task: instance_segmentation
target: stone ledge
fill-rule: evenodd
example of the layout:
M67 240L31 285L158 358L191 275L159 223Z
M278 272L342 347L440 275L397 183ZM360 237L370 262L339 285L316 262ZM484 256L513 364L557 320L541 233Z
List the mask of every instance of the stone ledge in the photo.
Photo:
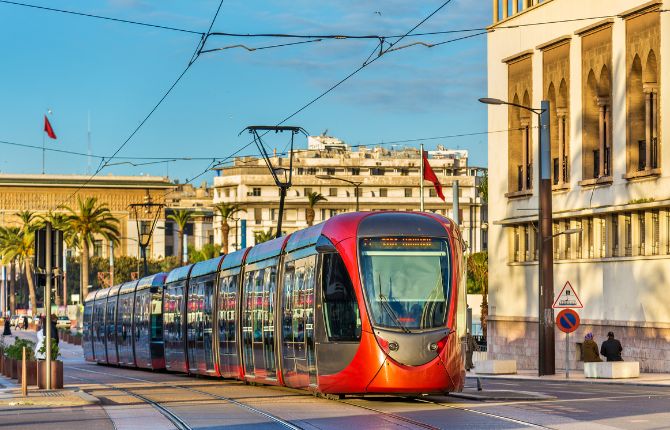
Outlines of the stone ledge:
M637 378L640 376L640 371L639 362L630 362L618 361L616 362L592 362L584 363L584 374L586 378L620 379Z
M517 374L517 364L516 360L484 360L475 362L475 373L478 374L488 375L492 375Z

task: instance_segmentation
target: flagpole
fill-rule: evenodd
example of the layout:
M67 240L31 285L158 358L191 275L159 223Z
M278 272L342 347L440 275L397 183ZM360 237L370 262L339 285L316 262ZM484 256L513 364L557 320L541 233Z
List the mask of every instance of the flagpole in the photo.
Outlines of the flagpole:
M419 174L420 180L420 211L423 212L424 210L424 160L424 147L422 143L420 146L420 176Z
M42 136L43 134L42 149L42 173L44 176L45 172L45 135L44 137L45 132L43 130Z

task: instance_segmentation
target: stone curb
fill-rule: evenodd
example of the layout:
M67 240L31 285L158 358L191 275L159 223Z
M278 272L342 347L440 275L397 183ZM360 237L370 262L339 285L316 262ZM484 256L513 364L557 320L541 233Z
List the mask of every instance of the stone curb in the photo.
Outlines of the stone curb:
M99 398L92 395L81 390L77 390L73 392L76 396L80 397L81 399L90 403L91 404L100 404L100 401L101 402Z
M464 399L480 401L537 401L554 400L558 398L555 396L547 395L539 393L522 391L496 390L471 392L457 392L449 393L449 396Z
M530 381L549 382L560 383L583 384L590 384L594 385L603 384L610 384L655 387L670 387L670 381L667 383L659 383L640 381L630 382L630 379L599 379L595 378L587 380L561 379L544 379L537 377L530 377L520 376L516 377L487 375L479 375L480 379L500 380L513 381ZM476 376L466 376L467 379L476 379Z

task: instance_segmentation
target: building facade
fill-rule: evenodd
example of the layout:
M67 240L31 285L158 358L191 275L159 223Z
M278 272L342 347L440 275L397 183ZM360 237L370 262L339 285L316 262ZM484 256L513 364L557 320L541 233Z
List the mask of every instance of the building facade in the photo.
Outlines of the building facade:
M670 70L670 1L592 0L571 0L519 1L493 0L493 23L488 38L488 96L537 109L543 99L550 101L550 142L554 235L554 294L558 294L566 281L572 283L585 306L579 312L582 324L575 337L578 343L588 331L602 342L610 330L624 343L624 359L640 361L642 371L670 372L670 296L666 294L670 272L670 150L662 138L670 134L670 125L661 114L670 110L670 94L661 72ZM489 106L488 129L509 131L489 136L490 201L489 314L489 354L495 358L516 358L520 368L537 368L538 284L537 246L538 170L537 116L513 106ZM556 367L564 367L565 344L563 334L556 336ZM581 368L578 344L572 342L569 353L572 368ZM569 229L580 233L559 234Z
M57 207L64 205L77 210L78 198L84 200L89 197L96 197L99 203L107 206L118 220L121 237L120 244L114 248L114 254L118 256L123 255L138 256L138 231L135 217L130 209L129 204L150 201L157 203L164 203L166 194L173 188L173 184L163 177L141 176L97 176L88 182L89 175L58 175L0 174L0 226L18 225L20 220L16 216L17 212L26 210L39 214L45 214L50 211L66 211ZM147 251L150 258L160 258L165 255L164 214L161 214L157 222L157 226ZM91 251L92 255L108 258L110 250L109 242L101 237L95 239ZM147 218L143 223L150 222Z
M176 184L174 191L166 196L165 202L166 206L165 213L166 217L165 228L165 256L178 256L179 244L178 227L174 220L170 219L170 215L180 210L185 210L191 213L191 217L184 230L186 244L200 250L206 244L214 244L213 217L214 213L213 204L213 190L204 180L198 188L190 184Z
M294 151L292 186L287 195L282 231L289 233L307 226L306 214L308 194L316 191L328 199L315 205L315 225L339 213L356 210L357 192L360 211L400 210L405 211L419 211L420 156L417 147L397 150L359 148L355 151L338 139L326 136L308 137L308 149ZM238 203L244 210L230 223L230 252L243 244L254 245L254 232L276 231L279 199L279 191L262 157L236 158L231 165L220 168L220 175L214 179L214 202ZM487 248L486 208L481 199L478 186L483 177L484 169L467 166L467 151L452 151L441 148L436 151L429 151L429 162L442 184L446 202L439 198L430 182L425 182L425 210L453 217L453 200L452 183L457 180L459 184L460 218L464 236L473 253ZM214 229L217 242L221 243L221 219L215 214ZM288 166L289 158L272 157L273 166Z

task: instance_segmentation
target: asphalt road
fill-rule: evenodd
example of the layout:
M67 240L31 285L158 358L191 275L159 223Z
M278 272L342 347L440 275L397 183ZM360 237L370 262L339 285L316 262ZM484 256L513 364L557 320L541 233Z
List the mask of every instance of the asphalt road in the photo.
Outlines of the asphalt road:
M0 428L61 429L160 429L177 428L208 429L349 429L513 429L536 428L569 429L657 429L670 428L670 387L652 387L588 383L564 383L556 381L483 380L484 391L501 390L536 392L557 397L551 400L481 402L444 396L427 396L416 398L388 396L348 397L341 401L318 398L304 392L279 388L250 386L236 381L228 381L102 366L83 361L80 347L63 346L66 385L79 387L101 399L100 405L71 408L0 408ZM473 386L474 380L468 379L468 385Z

